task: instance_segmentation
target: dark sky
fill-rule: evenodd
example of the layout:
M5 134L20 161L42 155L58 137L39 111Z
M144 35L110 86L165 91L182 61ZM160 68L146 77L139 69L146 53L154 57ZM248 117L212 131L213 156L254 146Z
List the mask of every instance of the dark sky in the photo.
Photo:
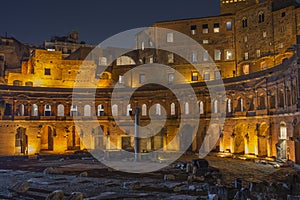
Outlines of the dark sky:
M219 0L154 0L150 1L132 0L83 0L79 1L69 0L8 0L1 2L0 21L0 35L4 36L7 31L8 36L12 36L24 43L35 43L40 44L54 35L64 35L73 30L79 31L79 39L93 44L97 44L109 37L120 32L130 29L149 26L154 22L167 20L219 15Z

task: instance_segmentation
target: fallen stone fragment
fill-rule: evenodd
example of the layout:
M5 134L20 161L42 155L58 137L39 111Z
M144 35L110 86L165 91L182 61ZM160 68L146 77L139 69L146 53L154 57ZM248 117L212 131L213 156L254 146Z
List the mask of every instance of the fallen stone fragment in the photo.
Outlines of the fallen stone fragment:
M28 181L23 181L25 182L19 182L17 183L13 186L12 186L11 190L18 193L23 193L27 192L30 186Z
M63 174L63 171L61 169L50 167L46 168L43 172L45 174Z
M166 181L175 180L175 176L171 174L167 174L169 175L164 175L164 181Z
M125 189L129 189L133 190L140 189L142 187L140 183L140 182L135 181L133 182L125 182L123 183L123 187L121 188Z
M88 177L88 172L82 172L82 174L81 172L79 176L82 177Z
M64 192L61 190L57 190L55 191L54 191L50 194L47 196L46 200L63 200L64 198Z
M79 192L73 192L69 197L67 200L83 200L83 194Z

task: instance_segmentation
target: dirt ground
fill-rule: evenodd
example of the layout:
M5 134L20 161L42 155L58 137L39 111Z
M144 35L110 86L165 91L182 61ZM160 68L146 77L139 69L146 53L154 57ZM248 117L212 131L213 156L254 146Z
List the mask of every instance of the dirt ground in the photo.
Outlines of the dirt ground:
M55 190L62 189L69 196L72 192L80 192L84 194L85 199L185 199L199 199L199 197L206 198L207 194L200 189L204 184L211 180L204 180L200 183L185 184L188 174L183 171L175 167L178 162L185 162L190 161L196 157L191 156L185 156L173 164L159 171L145 174L131 174L110 169L94 159L77 157L72 159L56 157L37 159L20 159L22 160L9 159L0 162L0 199L44 199L50 193ZM257 182L261 181L272 182L285 182L288 174L294 174L298 171L292 168L276 168L267 164L258 164L252 161L246 161L229 158L221 158L214 156L207 156L206 159L211 167L218 169L221 176L220 181L223 186L234 187L234 181L237 177L242 180L246 188L249 182ZM12 196L10 189L16 183L21 181L28 181L30 184L30 194L23 196ZM58 169L57 174L46 174L42 172L50 167ZM175 180L167 181L163 180L165 175L174 175ZM86 172L83 177L81 172Z

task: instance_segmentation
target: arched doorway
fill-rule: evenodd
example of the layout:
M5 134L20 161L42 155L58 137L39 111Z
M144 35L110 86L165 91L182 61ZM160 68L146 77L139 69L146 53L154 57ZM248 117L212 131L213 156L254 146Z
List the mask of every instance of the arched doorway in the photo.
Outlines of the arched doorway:
M46 127L43 127L41 135L41 150L52 151L53 151L54 147L54 140L53 142L54 132L55 132L53 128L49 126L44 126Z
M299 166L300 162L300 123L298 123L294 128L295 145L295 152L296 164L298 164Z
M193 137L193 129L190 125L186 125L181 129L180 134L180 150L183 151L190 152L194 149L192 149Z
M240 124L235 127L233 135L232 134L233 140L233 152L239 154L244 154L245 152L245 137L243 136L247 135L247 125L245 124Z
M67 149L70 150L80 150L80 138L76 131L75 126L72 126L69 131L69 134L67 136Z
M269 134L269 128L267 124L266 123L262 123L264 124L261 124L258 130L257 137L258 135L258 156L265 157L268 155L268 145L267 145Z
M276 145L277 159L279 159L283 160L287 159L287 146L286 142L287 138L287 129L286 124L285 122L281 122L280 124L279 139L278 143Z
M105 136L103 130L104 132L104 126L98 126L95 131L94 142L94 146L96 150L104 150L106 149L104 139Z
M17 132L15 136L15 153L18 155L22 154L23 155L27 155L28 153L28 136L26 134L26 128L20 127L17 130Z

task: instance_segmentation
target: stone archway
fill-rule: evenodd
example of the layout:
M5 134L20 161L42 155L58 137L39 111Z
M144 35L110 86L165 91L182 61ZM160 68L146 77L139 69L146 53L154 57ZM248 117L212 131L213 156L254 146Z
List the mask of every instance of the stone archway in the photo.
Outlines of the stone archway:
M44 126L41 131L41 150L52 151L53 151L54 147L54 132L55 134L54 128L53 128L49 126Z
M18 155L27 155L28 153L28 136L26 134L26 128L20 127L17 130L17 132L15 136L15 153Z
M248 125L246 124L239 124L235 126L234 132L232 136L233 138L233 153L242 154L246 153L245 152L245 135L247 135L247 129Z
M296 164L298 164L299 166L300 162L300 123L299 123L294 127L294 131L295 145L295 158Z
M269 131L269 127L266 123L262 123L259 128L258 131L257 135L258 137L258 156L265 157L268 155L268 145Z
M193 149L192 150L193 133L193 129L190 125L186 125L181 129L180 134L180 151L184 151L191 152Z

